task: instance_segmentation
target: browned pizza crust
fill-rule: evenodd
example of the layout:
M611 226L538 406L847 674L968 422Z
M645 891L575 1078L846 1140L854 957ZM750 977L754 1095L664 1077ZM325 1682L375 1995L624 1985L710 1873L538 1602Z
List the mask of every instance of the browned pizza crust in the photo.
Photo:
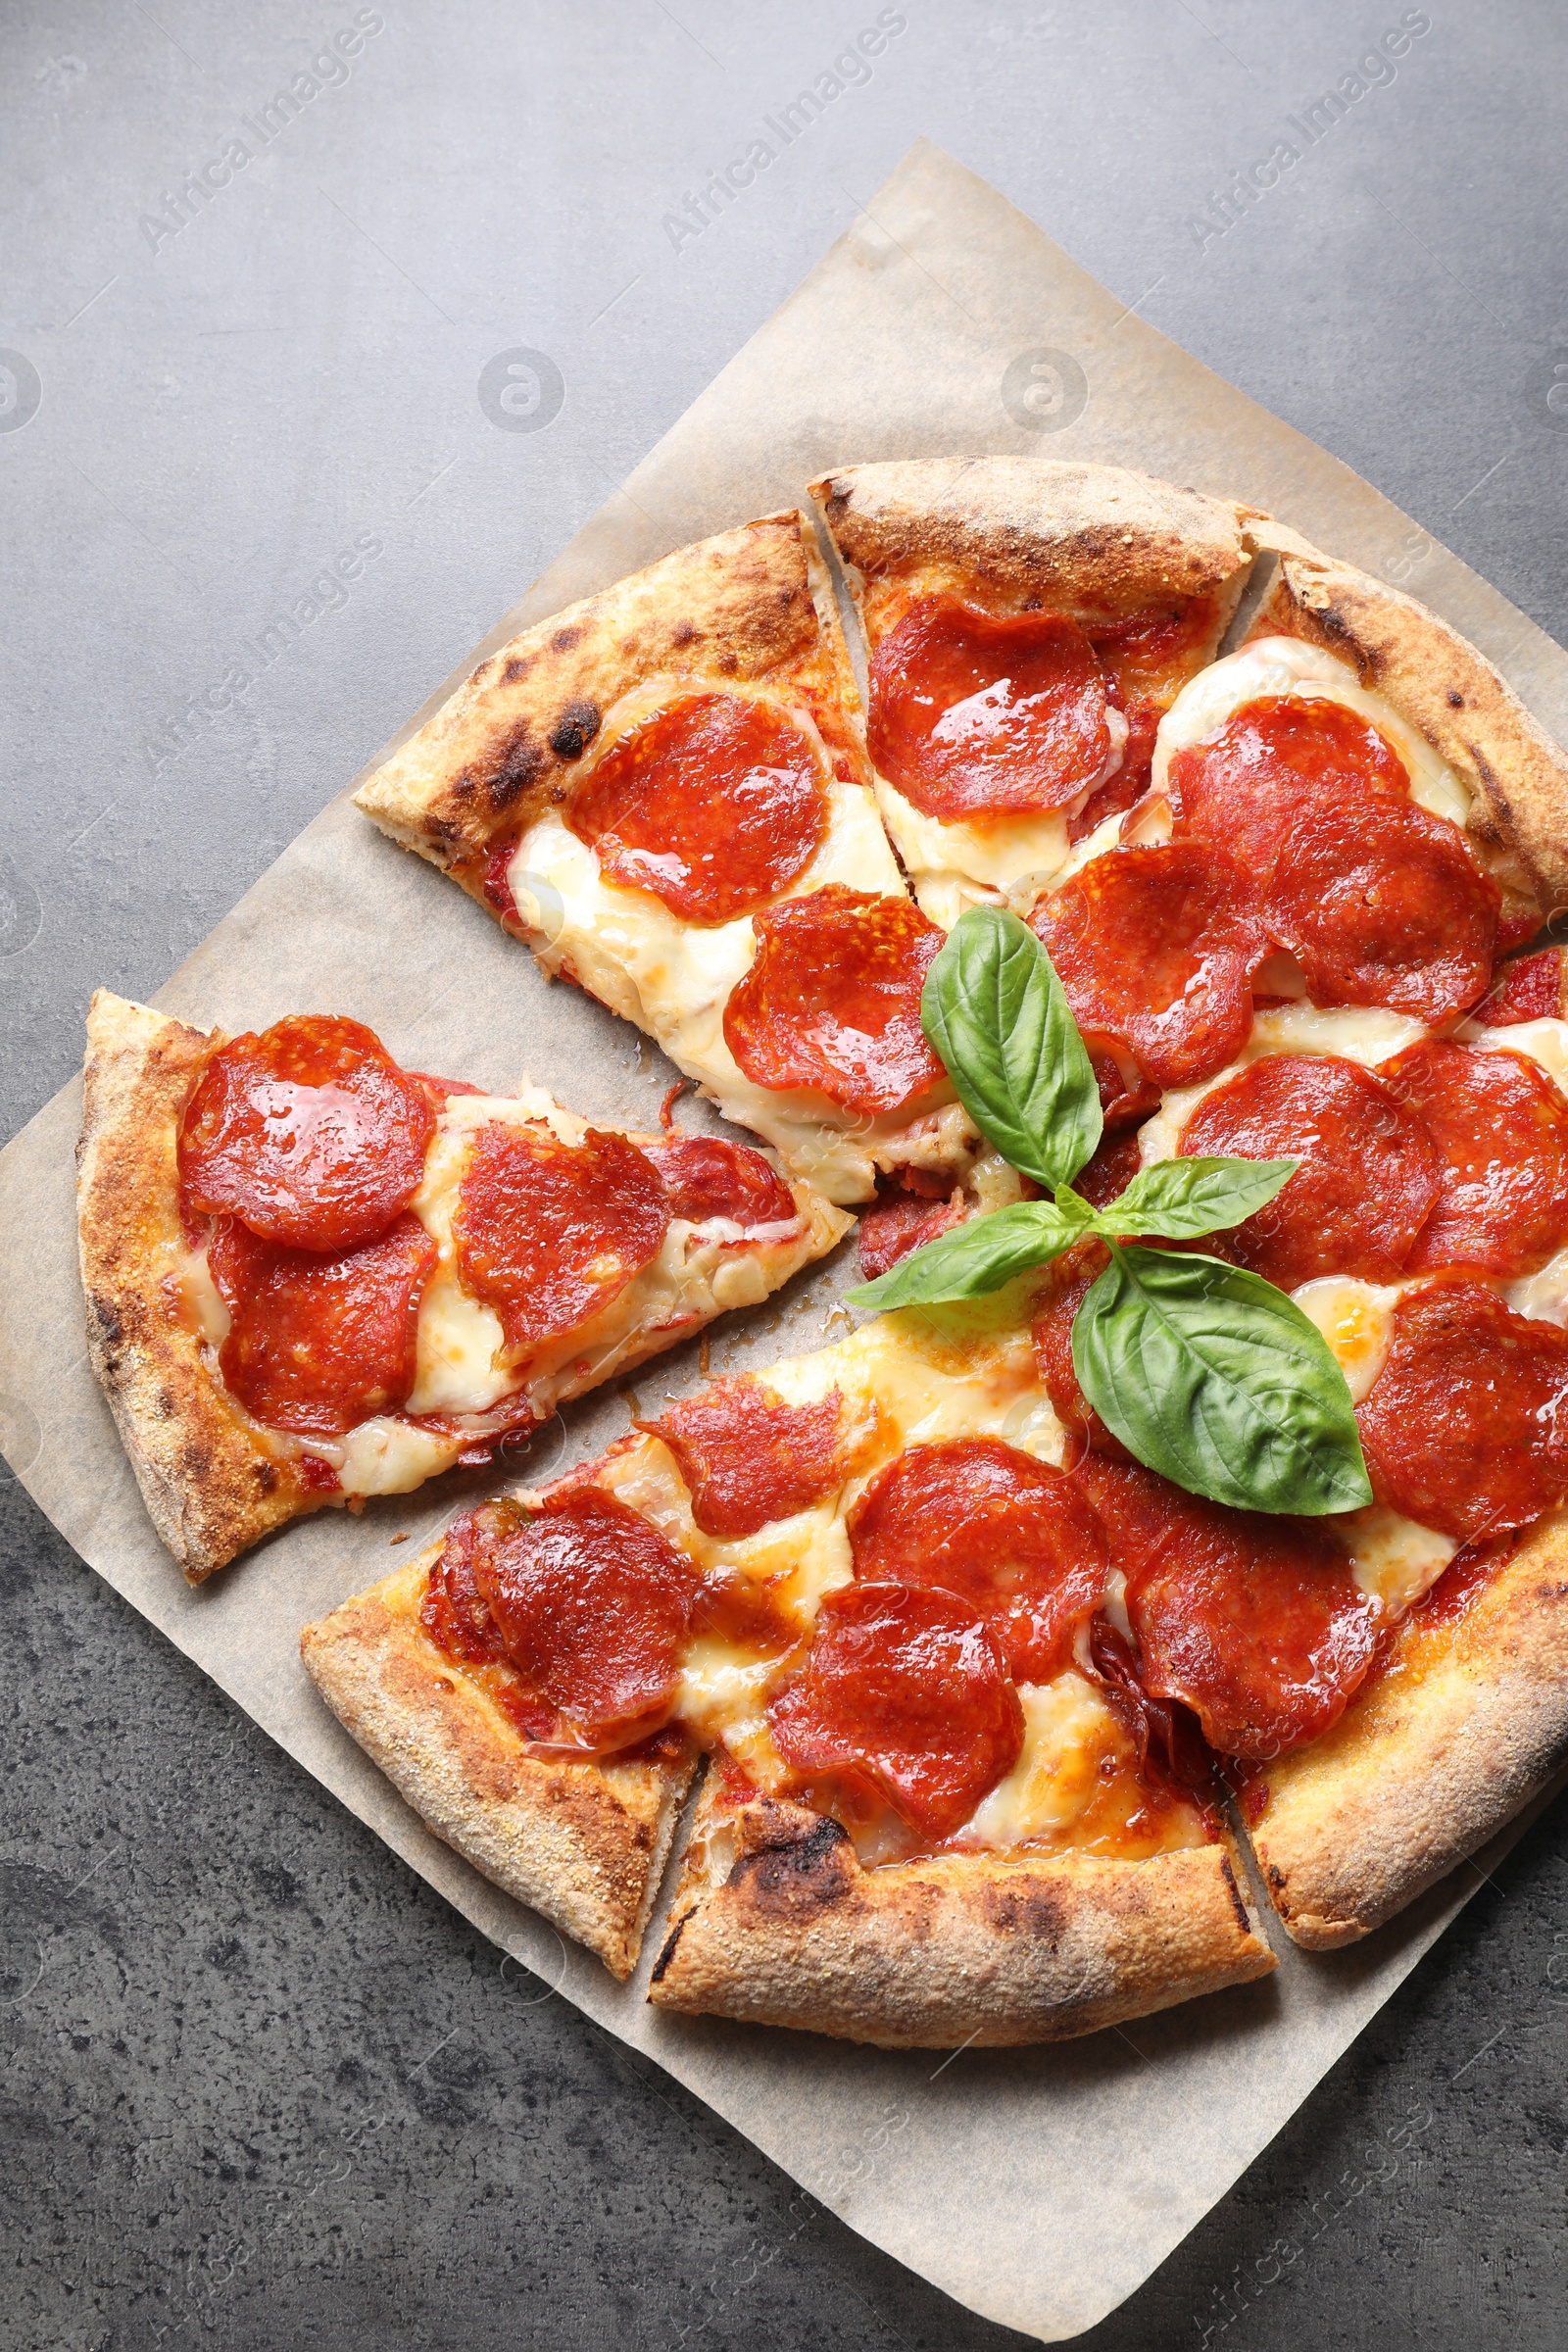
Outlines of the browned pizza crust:
M89 1352L156 1529L192 1583L199 1583L266 1533L321 1502L286 1461L270 1452L203 1365L200 1338L164 1295L182 1249L177 1213L176 1141L180 1116L209 1054L223 1041L99 990L88 1012L84 1122L77 1151L79 1242Z
M820 560L803 540L801 517L792 511L767 516L681 550L525 632L480 665L444 707L359 790L355 803L396 840L450 871L483 906L482 877L493 845L517 838L547 808L566 800L574 764L597 736L606 712L630 690L657 676L708 687L785 676L823 703L826 726L835 709L852 710L856 692Z
M1126 469L1015 456L898 462L844 468L810 485L841 556L868 586L917 572L924 583L962 593L982 577L989 595L1004 605L1034 601L1077 618L1128 612L1160 599L1215 595L1221 606L1214 646L1245 582L1250 557L1231 505Z
M1568 758L1494 669L1458 632L1416 600L1344 564L1320 555L1265 517L1253 517L1247 527L1260 548L1285 542L1277 584L1252 623L1249 637L1282 633L1314 643L1353 666L1363 687L1381 692L1452 768L1474 798L1469 826L1496 879L1512 892L1535 902L1542 915L1568 901Z
M1126 1863L1089 1854L947 1856L864 1871L839 1825L801 1806L760 1798L718 1836L709 1815L688 1849L665 1941L652 1972L649 1998L662 2006L901 2047L1010 2045L1068 2038L1265 1974L1275 1967L1233 1851L1214 1843Z
M695 1762L544 1760L527 1754L519 1733L487 1691L436 1647L417 1621L425 1575L442 1548L440 1539L408 1566L301 1633L302 1659L330 1707L427 1826L498 1886L593 1950L616 1978L625 1979L634 1965Z
M1321 1950L1352 1941L1386 1921L1497 1832L1546 1781L1568 1750L1568 1524L1560 1517L1535 1530L1449 1633L1423 1630L1418 1612L1405 1623L1388 1671L1355 1698L1333 1733L1269 1768L1260 1785L1268 1802L1250 1837L1274 1903L1294 1939Z

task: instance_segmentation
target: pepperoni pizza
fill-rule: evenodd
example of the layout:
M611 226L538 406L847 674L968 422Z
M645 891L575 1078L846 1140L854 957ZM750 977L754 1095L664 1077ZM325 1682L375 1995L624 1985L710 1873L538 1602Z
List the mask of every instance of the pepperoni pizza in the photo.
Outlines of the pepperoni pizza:
M258 1035L208 1034L100 992L91 1007L78 1190L81 1257L92 1355L158 1531L193 1582L203 1579L273 1527L320 1505L408 1491L458 1462L486 1463L574 1396L696 1332L725 1309L756 1303L842 1238L848 1217L752 1147L697 1134L635 1137L587 1123L529 1086L508 1099L399 1067L368 1028L338 1016L289 1016Z
M1028 2041L1083 2032L1272 1968L1243 1851L1298 1943L1341 1944L1388 1918L1508 1819L1568 1748L1568 1004L1560 956L1537 936L1568 893L1568 762L1476 652L1416 603L1323 556L1260 511L1103 468L988 460L853 468L816 486L870 657L864 720L823 567L798 515L775 515L673 556L504 648L363 790L360 804L393 836L448 869L557 971L651 1031L689 1074L834 1200L862 1204L866 1270L921 1260L970 1271L816 1354L710 1387L544 1491L502 1495L303 1635L304 1659L329 1704L435 1831L625 1977L637 1963L685 1795L703 1786L648 1984L657 2003L901 2045ZM302 1235L285 1170L228 1162L223 1104L193 1120L188 1085L161 1131L170 1232L181 1250L176 1129L188 1124L186 1201L252 1258L374 1252L374 1283L333 1298L324 1352L266 1291L256 1375L292 1399L329 1372L345 1410L424 1419L374 1353L407 1325L421 1257L456 1233L509 1360L554 1318L595 1316L602 1271L643 1265L658 1208L625 1169L643 1146L450 1104L431 1116L483 1130L446 1226L420 1217L421 1152L348 1169ZM1243 1509L1161 1476L1083 1333L1132 1232L1198 1257L1313 1350L1354 1477L1336 1496ZM998 1132L1029 1137L1004 1053L988 1097L933 971L958 924L990 926L1050 973L1093 1121L1063 1186L1047 1145L1004 1154ZM560 1207L533 1255L506 1211L518 1153L535 1181L562 1144L594 1158L592 1236ZM1229 1225L1149 1222L1150 1200L1186 1201L1242 1169L1247 1205ZM382 1059L355 1080L353 1118L429 1087ZM1192 1261L1143 1250L1171 1298ZM1260 1396L1290 1378L1251 1356ZM992 1033L1018 1010L998 980Z

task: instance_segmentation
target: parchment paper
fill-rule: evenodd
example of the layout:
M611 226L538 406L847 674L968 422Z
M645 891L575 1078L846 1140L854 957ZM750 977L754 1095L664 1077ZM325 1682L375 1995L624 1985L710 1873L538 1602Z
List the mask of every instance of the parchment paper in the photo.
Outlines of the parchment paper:
M495 1473L301 1524L193 1592L156 1541L86 1361L75 1253L72 1154L81 1107L72 1084L0 1154L0 1435L15 1472L77 1551L474 1924L612 2032L660 2062L858 2230L976 2311L1051 2342L1089 2328L1141 2283L1264 2146L1482 1882L1469 1866L1384 1932L1344 1954L1308 1958L1276 1934L1284 1964L1276 1977L1054 2051L890 2055L795 2034L662 2017L429 1837L321 1705L297 1661L297 1629L393 1566L392 1535L430 1533ZM924 143L914 148L857 222L406 730L514 630L682 543L805 497L806 481L832 465L908 455L1017 451L1117 462L1271 508L1328 550L1409 585L1488 653L1553 733L1568 738L1568 655L1365 483L1145 325L984 183ZM572 989L547 987L529 957L439 874L387 843L343 797L300 836L155 1000L196 1023L257 1028L291 1009L339 1009L370 1022L401 1060L509 1090L525 1070L585 1113L650 1124L670 1073L653 1049ZM714 1347L715 1369L821 1345L847 1265L808 1275ZM625 1391L588 1399L533 1441L524 1475L587 1454L626 1426ZM686 1348L634 1375L644 1404L695 1385L696 1349Z

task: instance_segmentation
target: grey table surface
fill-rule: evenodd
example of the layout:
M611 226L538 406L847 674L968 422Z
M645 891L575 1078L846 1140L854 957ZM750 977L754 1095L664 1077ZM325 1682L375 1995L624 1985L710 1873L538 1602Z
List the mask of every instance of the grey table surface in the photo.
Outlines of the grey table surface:
M871 5L354 0L4 2L0 450L6 581L0 782L0 1118L11 1133L71 1074L91 986L149 993L562 545L830 243L918 132L984 173L1152 323L1368 476L1561 640L1566 638L1568 16L1551 0L1370 0ZM987 2347L1007 2341L822 2214L756 2151L485 1944L78 1562L13 1482L0 1485L5 1589L0 1957L5 2346L726 2346ZM1559 2346L1564 2338L1568 1822L1544 1817L1285 2132L1135 2298L1083 2342L1097 2346ZM732 202L702 191L806 90L821 105ZM1288 139L1303 159L1255 197L1224 193ZM1332 90L1345 104L1308 143L1289 123Z

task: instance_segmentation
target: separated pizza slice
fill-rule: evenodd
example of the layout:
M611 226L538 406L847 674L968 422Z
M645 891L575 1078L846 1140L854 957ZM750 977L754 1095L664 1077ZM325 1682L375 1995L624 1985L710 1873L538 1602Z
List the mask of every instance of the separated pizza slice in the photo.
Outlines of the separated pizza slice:
M1139 1685L1102 1521L1079 1480L1061 1467L1062 1434L1038 1372L1026 1286L975 1307L880 1318L841 1344L756 1377L719 1381L540 1494L500 1500L463 1518L425 1558L304 1632L303 1656L326 1699L426 1821L473 1861L622 1970L663 1851L651 1829L625 1886L614 1938L584 1927L582 1889L629 1852L647 1817L624 1794L653 1739L710 1759L701 1812L649 1992L660 2004L901 2046L1025 2042L1070 2035L1264 1973L1272 1967L1192 1720L1151 1699Z
M845 468L813 484L858 612L869 654L868 743L880 808L921 908L945 929L976 901L1025 906L1084 840L1147 790L1155 727L1181 687L1214 658L1247 581L1252 554L1234 506L1120 468L1012 457L887 463Z
M400 1067L368 1027L340 1016L290 1016L257 1036L206 1033L100 991L89 1011L84 1122L78 1152L78 1218L90 1352L158 1532L192 1581L200 1581L272 1528L321 1505L409 1491L457 1462L483 1463L574 1396L691 1335L725 1309L757 1303L838 1242L851 1220L761 1152L710 1136L633 1136L583 1121L535 1087L504 1099Z
M956 1182L972 1166L979 1143L920 1030L919 989L942 936L910 901L869 790L854 685L825 567L798 514L787 512L682 550L526 632L481 665L443 709L360 790L358 805L397 840L443 867L534 950L546 970L572 980L650 1034L726 1113L776 1146L788 1167L842 1202L870 1197L878 1167L909 1164Z

